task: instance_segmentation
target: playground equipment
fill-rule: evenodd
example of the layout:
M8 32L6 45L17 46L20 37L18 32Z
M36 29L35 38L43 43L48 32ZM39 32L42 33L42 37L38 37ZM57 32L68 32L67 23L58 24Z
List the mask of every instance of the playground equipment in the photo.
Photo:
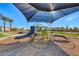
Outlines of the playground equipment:
M21 11L23 15L24 15L27 20L27 22L35 22L40 23L38 22L50 23L51 24L55 21L61 18L73 13L79 11L79 3L17 3L19 4L15 3L14 6L18 9L20 10L18 11ZM35 34L38 34L34 36L34 40L38 41L36 42L37 44L33 46L37 46L38 48L41 47L41 44L45 42L46 39L48 42L48 36L49 38L48 34L48 30L43 26L42 25L43 29L41 28L42 29ZM31 27L31 31L29 33L22 36L17 36L16 39L18 39L28 37L34 34L35 29L33 26L33 30ZM53 35L53 37L61 37L65 39L69 39L65 37L66 36L60 35ZM43 38L43 40L39 40L37 39L42 39ZM44 47L46 46L44 45L42 46ZM51 31L50 31L51 33L53 32ZM75 46L74 43L73 46ZM40 38L41 36L42 38Z
M52 23L60 18L64 17L64 16L68 15L77 11L79 11L79 3L17 3L19 4L16 3L13 5L17 7L15 8L18 8L20 10L27 20L27 22L39 22ZM18 38L23 38L28 36L30 35L25 35L27 34L24 35L19 37L15 37ZM32 34L33 34L33 33L32 32Z
M19 39L31 36L34 34L35 28L36 27L32 26L31 25L29 33L25 34L24 35L15 37L15 39Z
M47 47L48 43L49 45L48 36L48 27L46 26L44 26L44 24L37 23L36 25L35 23L35 29L34 38L32 39L35 39L31 42L34 43L31 45L35 48L40 49Z
M37 36L41 36L42 38L47 39L46 35L47 36L48 35L47 30L48 27L44 26L40 24L37 24L36 27L36 32Z

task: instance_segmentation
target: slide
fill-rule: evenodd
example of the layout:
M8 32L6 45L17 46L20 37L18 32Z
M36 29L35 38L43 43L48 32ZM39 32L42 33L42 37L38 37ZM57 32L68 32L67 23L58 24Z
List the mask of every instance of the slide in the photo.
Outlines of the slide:
M31 25L29 33L25 34L21 36L16 36L15 39L19 39L28 37L34 34L35 28L36 27L32 26Z

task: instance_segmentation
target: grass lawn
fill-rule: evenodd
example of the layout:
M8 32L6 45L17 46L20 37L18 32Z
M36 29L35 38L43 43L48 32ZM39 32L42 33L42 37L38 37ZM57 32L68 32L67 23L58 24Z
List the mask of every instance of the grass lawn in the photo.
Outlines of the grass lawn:
M0 37L7 37L5 36L15 35L17 33L13 32L0 32Z
M0 37L4 37L14 35L21 35L23 34L18 34L15 32L0 32Z
M51 33L52 32L48 31L47 34L44 35L51 34L59 34L69 37L79 37L79 33L71 32L72 33L64 32L57 32L55 31ZM42 35L40 34L44 32L38 32L38 34Z
M51 34L59 34L69 37L79 37L79 33L75 33L73 32L69 33L65 32L67 33L63 32L54 32Z
M10 35L6 35L2 33L0 33L0 37L3 37L8 36Z

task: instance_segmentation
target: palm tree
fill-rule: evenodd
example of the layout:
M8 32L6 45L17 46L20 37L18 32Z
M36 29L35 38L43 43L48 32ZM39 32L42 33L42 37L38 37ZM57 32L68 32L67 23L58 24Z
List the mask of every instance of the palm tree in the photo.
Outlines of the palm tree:
M11 33L12 23L13 22L15 22L11 19L9 19L10 25L10 31Z
M66 30L67 32L69 28L67 24L66 26Z
M76 31L79 29L76 27L75 26L73 30Z
M61 27L61 32L65 31L64 30L64 27Z
M2 16L2 20L4 21L4 33L6 29L5 30L6 26L6 23L8 20L6 16Z

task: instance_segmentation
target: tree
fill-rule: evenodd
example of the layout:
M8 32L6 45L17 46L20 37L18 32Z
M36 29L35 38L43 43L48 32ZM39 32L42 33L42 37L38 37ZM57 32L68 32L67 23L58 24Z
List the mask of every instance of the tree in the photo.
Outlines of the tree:
M66 30L67 32L69 28L67 24L66 26Z
M74 31L77 31L79 29L76 27L74 27Z
M64 27L61 27L61 32L65 31L64 30Z
M74 29L70 28L68 29L71 31Z
M16 31L15 32L19 29L16 27L12 29L14 30L12 31Z
M2 16L2 20L4 21L4 33L6 29L5 30L6 26L6 23L8 20L6 16Z
M55 31L55 28L51 28L51 31Z
M36 28L38 32L42 30L42 27L40 26L36 26Z
M9 19L10 25L10 31L11 33L12 23L13 22L15 22L11 19Z

